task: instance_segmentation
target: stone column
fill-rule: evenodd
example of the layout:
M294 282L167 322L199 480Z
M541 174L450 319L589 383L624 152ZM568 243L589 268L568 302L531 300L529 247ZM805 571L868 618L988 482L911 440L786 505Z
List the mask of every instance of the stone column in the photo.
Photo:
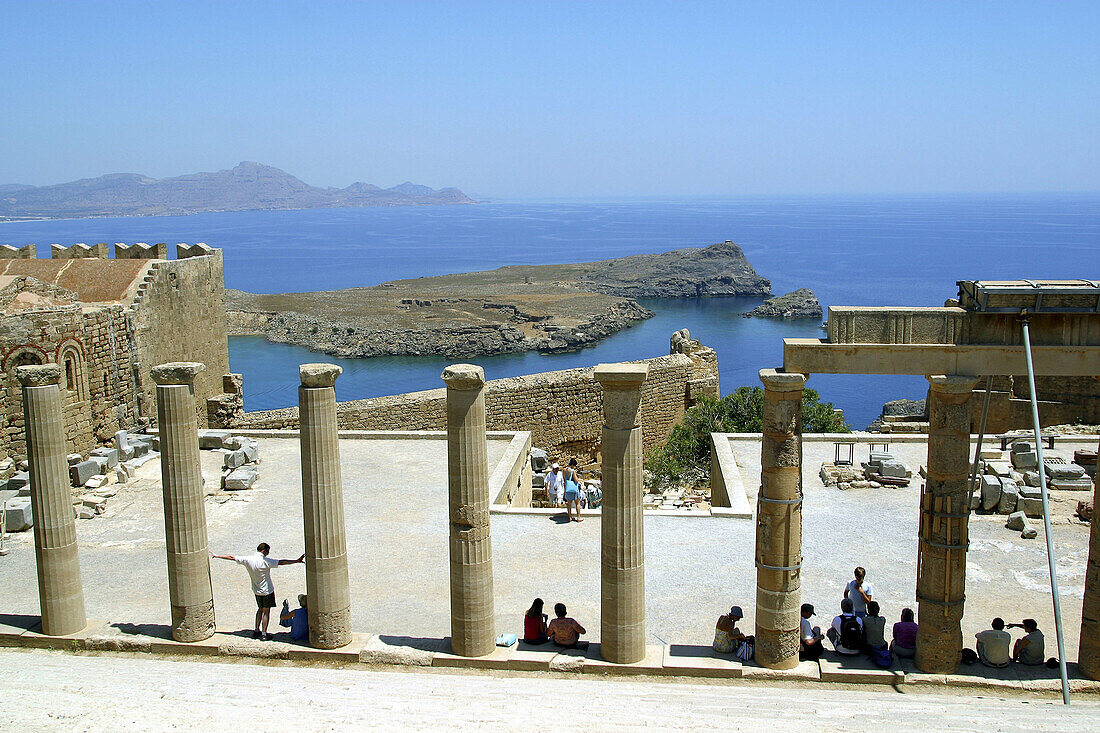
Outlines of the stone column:
M1093 516L1091 522L1089 552L1086 568L1082 613L1078 664L1083 674L1092 680L1100 680L1100 470L1094 476Z
M604 423L601 436L603 502L601 512L601 650L604 660L615 663L631 663L641 661L646 654L644 544L642 499L644 490L642 468L643 449L642 434L638 418L641 400L641 387L648 375L648 364L598 364L593 376L602 386Z
M73 508L71 495L63 417L63 402L59 387L61 368L56 363L37 366L19 366L15 371L22 388L26 443L29 466L34 539L43 634L66 635L81 631L87 624L85 612Z
M472 657L488 655L495 647L494 603L489 508L490 504L485 429L484 372L481 367L468 364L447 366L441 376L447 387L446 398L448 445L449 541L452 651L458 655Z
M965 595L966 552L968 546L970 414L968 401L978 381L977 377L953 375L930 376L927 478L921 496L916 597L918 602L917 668L927 673L954 673L957 667L963 643L961 628Z
M764 385L761 449L761 483L758 495L756 541L757 588L755 632L756 636L755 659L764 667L775 669L790 669L798 666L800 642L802 492L802 394L807 377L801 374L780 372L774 369L763 369L758 374Z
M150 371L156 386L158 427L160 438L162 491L173 639L182 642L192 642L207 639L215 633L215 626L203 484L198 440L194 380L205 367L196 361L161 364Z
M310 645L316 648L329 649L342 647L352 642L349 577L336 412L335 380L342 372L341 367L330 364L304 364L300 367L299 410L304 538Z

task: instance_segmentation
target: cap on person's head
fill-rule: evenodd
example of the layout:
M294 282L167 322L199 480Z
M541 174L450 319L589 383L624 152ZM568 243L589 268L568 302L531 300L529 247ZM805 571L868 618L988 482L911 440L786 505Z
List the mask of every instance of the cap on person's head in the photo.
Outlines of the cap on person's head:
M801 604L801 614L811 616L815 615L814 605L807 603Z
M842 612L847 613L851 613L853 610L853 601L849 598L844 598L841 602L841 606Z
M731 606L730 615L740 619L744 618L743 612L740 606Z
M551 468L554 469L558 469L560 468L560 464L558 463L553 463Z

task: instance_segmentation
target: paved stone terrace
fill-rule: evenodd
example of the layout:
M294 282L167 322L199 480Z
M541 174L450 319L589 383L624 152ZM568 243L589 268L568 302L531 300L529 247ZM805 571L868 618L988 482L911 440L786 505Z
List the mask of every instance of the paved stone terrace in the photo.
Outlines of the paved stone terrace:
M441 440L346 440L341 442L352 585L353 627L360 632L441 639L449 633L446 535L445 442ZM816 469L833 445L806 442L803 598L817 605L821 625L830 623L854 564L865 565L891 623L905 605L914 606L917 505L917 482L907 489L838 490L821 486ZM647 623L649 644L710 644L715 617L734 602L744 606L750 630L756 589L753 562L755 523L749 519L645 517L647 569ZM77 522L88 617L135 624L169 623L158 461L142 466L141 481L122 487L102 517ZM520 631L522 614L534 596L566 603L596 642L599 634L599 519L593 517L580 524L559 524L553 516L493 516L497 632ZM1003 527L1003 518L977 518L973 521L964 634L968 646L992 616L1036 618L1047 635L1048 657L1056 653L1042 539L1027 541ZM211 547L215 553L247 553L261 540L271 543L274 556L293 558L302 552L301 500L297 442L293 439L260 439L261 479L255 488L223 503L207 502ZM1055 528L1069 660L1075 660L1088 527L1060 522ZM1 613L37 615L38 603L30 532L12 536L11 554L0 559ZM218 628L231 631L251 628L254 606L245 571L229 562L212 561ZM752 500L755 496L760 448L753 440L733 446ZM305 588L301 565L274 570L278 599L293 598ZM899 445L900 456L915 469L923 460L924 444ZM499 461L507 442L489 441L491 469ZM213 453L203 452L208 485L217 480ZM1060 444L1058 452L1096 443Z
M939 687L934 694L880 688L792 687L797 683L712 684L705 681L620 679L596 685L588 679L558 675L492 677L431 670L401 673L369 669L285 667L286 663L242 667L191 661L168 661L154 657L82 656L37 651L0 650L0 666L20 670L5 685L9 693L0 698L0 717L14 730L64 729L76 731L199 729L207 731L284 729L297 731L431 729L497 731L668 729L682 730L859 731L1088 730L1100 714L1100 700L1077 697L1068 709L1052 697L990 695Z

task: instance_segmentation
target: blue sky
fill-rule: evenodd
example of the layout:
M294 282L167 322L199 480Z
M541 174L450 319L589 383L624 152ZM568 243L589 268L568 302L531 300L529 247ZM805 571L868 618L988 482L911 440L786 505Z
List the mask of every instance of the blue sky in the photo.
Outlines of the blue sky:
M0 183L47 184L125 170L159 177L230 167L245 159L281 167L314 185L344 186L358 180L389 186L408 179L494 198L1100 190L1100 3L858 3L571 3L554 3L0 2Z

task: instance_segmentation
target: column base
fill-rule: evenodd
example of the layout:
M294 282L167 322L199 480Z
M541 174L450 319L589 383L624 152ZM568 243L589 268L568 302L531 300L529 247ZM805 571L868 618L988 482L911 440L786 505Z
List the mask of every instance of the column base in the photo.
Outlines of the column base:
M781 670L793 669L799 665L799 630L782 631L762 628L757 627L756 631L755 640L754 661L766 668Z
M336 649L350 644L353 639L351 624L350 607L338 611L310 613L310 646L319 649Z
M172 635L174 640L180 642L196 642L210 638L215 632L215 622L213 600L205 603L188 606L172 606Z

